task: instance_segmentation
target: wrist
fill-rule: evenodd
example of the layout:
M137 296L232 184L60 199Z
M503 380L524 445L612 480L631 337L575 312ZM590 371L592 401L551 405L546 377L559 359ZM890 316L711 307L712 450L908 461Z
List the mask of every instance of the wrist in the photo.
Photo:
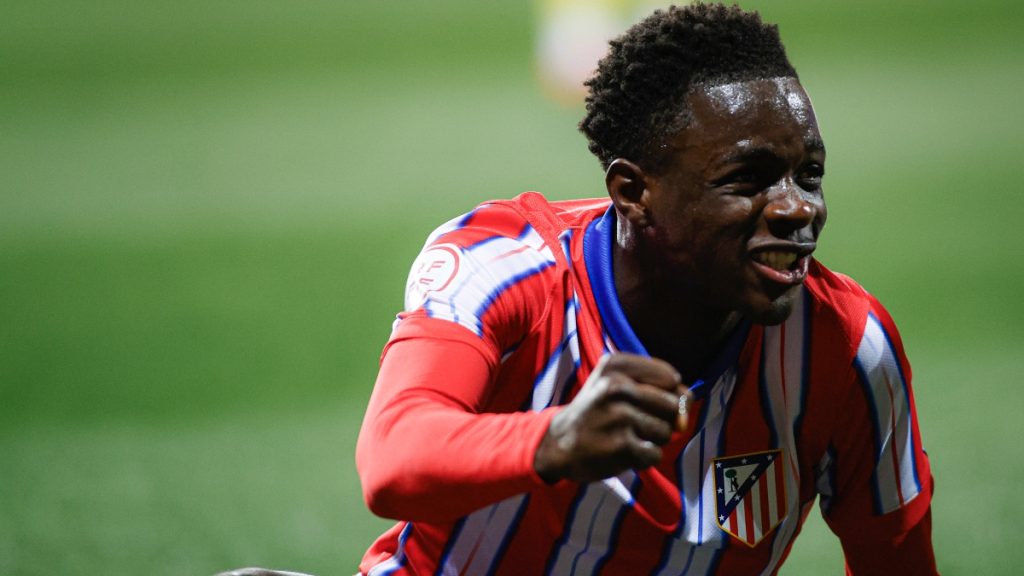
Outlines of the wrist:
M555 484L566 477L564 452L559 445L557 434L553 432L558 428L558 423L562 412L558 408L556 413L551 417L534 453L533 468L537 476L545 483L549 485Z

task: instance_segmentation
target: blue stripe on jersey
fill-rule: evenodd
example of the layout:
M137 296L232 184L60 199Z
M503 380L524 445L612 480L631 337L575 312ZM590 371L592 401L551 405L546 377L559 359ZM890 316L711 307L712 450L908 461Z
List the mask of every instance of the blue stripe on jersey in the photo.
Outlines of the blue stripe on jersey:
M444 573L444 568L448 563L450 554L462 531L465 526L466 522L469 517L466 516L459 519L454 525L444 549L441 555L435 572L435 576L442 576Z
M697 544L702 544L704 541L703 529L704 525L704 484L707 474L700 474L698 481L698 529ZM706 456L705 450L706 434L706 430L702 429L699 438L700 445L699 452L699 460L701 463L705 462ZM724 433L720 432L720 437ZM685 503L685 500L680 501ZM685 524L683 521L681 524Z
M577 337L576 318L575 311L577 303L574 298L566 303L564 327L565 336L548 358L545 368L536 377L533 384L533 391L527 408L538 412L549 406L563 403L562 399L575 379L575 375L580 365L579 348Z
M556 379L565 373L557 369L564 360L564 356L570 344L571 339L575 336L575 331L563 340L559 344L555 351L550 355L544 370L536 378L533 385L534 395L531 408L535 411L540 411L552 405L554 397L561 397L559 383ZM572 358L574 366L578 366L578 361ZM566 379L569 374L565 374ZM539 388L544 384L544 388Z
M572 261L571 248L571 244L573 236L573 229L568 229L560 235L560 240L561 246L567 263Z
M457 524L458 533L451 536L445 546L443 557L435 572L437 576L457 573L486 574L494 570L519 524L528 501L527 494L520 494L478 510L461 519Z
M570 507L562 532L550 552L544 573L551 575L571 574L575 576L582 576L596 573L605 559L612 554L626 511L634 505L633 491L637 488L639 478L631 470L601 481L584 484L580 487Z
M774 573L800 525L799 480L791 474L797 452L798 426L806 403L809 371L808 340L810 301L804 297L808 291L803 287L804 295L795 301L790 317L781 325L766 328L762 345L759 382L762 407L766 422L771 434L772 446L783 450L784 460L777 461L777 465L784 467L784 487L787 501L786 509L778 509L780 522L770 537L772 553L765 568L766 573Z
M918 493L921 489L921 485L915 456L917 451L913 434L913 412L911 409L910 388L907 383L902 364L896 351L897 349L884 325L877 318L873 313L869 313L870 317L875 319L890 350L894 357L894 363L898 373L903 392L907 412L908 428L908 432L911 449L910 452L913 478Z
M605 502L609 497L609 493L605 492L601 495L598 505L591 517L587 527L586 540L584 547L575 554L572 560L570 574L576 575L580 558L589 551L593 538L595 525L597 524L599 516L598 512L604 507Z
M479 206L475 209L467 213L457 224L457 228L462 228L468 225L479 211L483 209L487 208L491 206L490 204L484 204Z
M874 444L874 453L876 458L875 469L872 473L872 480L871 484L873 497L874 511L877 514L882 514L884 509L877 476L877 468L878 462L882 456L882 441L881 434L884 432L878 428L879 416L878 408L872 398L870 391L866 390L868 403L872 416L872 422L876 423L873 427L875 428L873 436ZM853 362L855 369L862 384L866 388L870 386L870 380L866 372L859 359L855 357Z
M729 401L737 383L735 371L729 370L712 386L712 390L695 414L697 431L675 461L680 485L681 519L674 532L664 540L658 566L651 572L651 576L708 576L729 538L719 529L713 515L715 496L712 484L707 483L712 458L722 453Z
M487 311L497 298L509 288L526 279L540 273L556 264L554 261L548 261L514 276L504 281L487 294L480 306L474 312L474 320L476 327L475 331L477 335L483 336L483 324L482 320Z
M406 559L404 547L407 539L412 530L412 523L408 521L400 534L396 551L390 558L370 569L367 576L386 576L392 574L405 565Z
M616 223L614 208L610 206L602 217L593 221L587 228L583 241L583 252L585 265L590 279L591 289L605 330L618 350L646 356L647 352L629 324L619 302L614 282L614 278L611 248L615 233Z
M591 573L598 574L602 571L603 567L614 554L618 541L619 534L627 512L635 503L633 496L640 488L642 484L642 479L638 475L633 478L633 482L629 488L630 496L630 500L625 505L621 507L617 515L613 521L608 540L608 545L604 555L599 558L594 565Z
M516 533L520 523L528 507L530 499L530 493L525 493L523 497L518 509L493 557L486 573L488 575L493 575L501 564L501 561L509 546L513 537Z
M469 257L466 263L471 263L475 270L469 273L453 288L449 289L444 305L438 306L442 301L439 294L424 301L423 307L428 317L440 317L462 325L483 338L482 317L503 292L518 283L555 265L557 260L547 257L551 250L544 246L531 246L524 240L534 232L531 226L525 224L516 239L499 235L486 238L472 245L471 249L462 247L463 254ZM505 267L496 271L488 266L494 260L511 256L515 256L504 261ZM468 298L463 294L467 290L488 291L482 299ZM513 274L503 279L497 286L488 283L498 280L493 275ZM480 271L486 269L492 273L481 278ZM524 248L532 249L524 254L517 254ZM476 306L475 310L467 309L467 306Z
M630 325L619 300L614 282L613 260L611 250L616 228L615 208L610 206L602 217L593 221L587 228L583 241L584 260L590 280L592 292L606 332L618 350L648 356L648 352ZM727 369L735 364L749 333L751 323L744 319L734 330L728 341L702 373L701 377L688 387L697 398L707 394L708 388L716 382Z
M571 529L575 522L575 518L578 513L586 491L584 485L584 489L578 490L566 516L561 536L555 541L549 553L548 559L543 573L551 576L560 556L559 552L569 540Z
M730 411L733 403L729 401L732 397L726 398L726 388L723 386L718 398L722 416L722 422L715 454L725 454L724 449L728 426L727 425ZM716 574L718 565L724 554L729 547L732 539L725 535L723 531L719 530L717 535L720 540L722 545L713 554L708 566L707 574ZM738 386L739 382L738 377L733 386ZM703 488L702 490L702 505L703 503Z
M729 401L732 393L728 386L722 386L716 398L709 397L707 401L709 403L717 401L720 414L717 435L717 444L714 449L714 455L720 455L724 453L725 440L728 423L729 411L733 404ZM705 447L704 437L702 436L700 459L702 463L707 462L704 474L700 475L699 490L700 499L699 514L701 521L698 531L698 543L702 544L706 541L703 531L705 514L704 509L704 483L708 474L708 470L712 464L705 453ZM714 536L718 536L727 544L729 539L719 530ZM733 389L738 383L738 379L733 382Z
M873 313L869 313L864 336L854 359L853 364L865 393L871 411L875 429L874 438L876 465L872 473L872 489L875 513L880 515L895 510L919 494L921 489L916 463L908 388L896 350L883 325ZM908 459L914 484L912 491L910 486L902 487L902 496L893 494L893 487L886 487L887 494L883 495L883 482L879 475L881 466L891 466L890 462L882 462L893 447L886 448L889 444L904 440L896 437L900 426L898 416L895 426L881 414L876 396L878 392L868 371L885 370L883 364L886 350L890 354L898 374L905 404L901 408L902 415L908 420L904 424L909 447L899 458L898 466L894 467L892 471L894 482L901 480L903 459ZM861 348L870 336L870 330L873 326L883 337L885 349L874 359L875 365L866 367L861 357ZM889 411L894 412L897 407L889 404ZM904 447L897 445L899 451Z

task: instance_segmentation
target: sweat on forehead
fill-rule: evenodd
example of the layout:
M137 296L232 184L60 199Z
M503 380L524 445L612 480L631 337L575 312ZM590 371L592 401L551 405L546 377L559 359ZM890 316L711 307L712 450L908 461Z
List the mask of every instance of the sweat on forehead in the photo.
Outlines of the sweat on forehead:
M744 81L797 76L786 55L776 26L764 23L756 12L747 12L736 6L727 7L721 4L696 4L656 11L611 42L609 52L601 61L595 74L588 82L587 112L580 125L591 149L605 169L615 158L627 158L641 165L651 166L656 163L659 147L667 136L679 130L687 120L686 96L697 85L723 85Z
M770 147L776 147L780 141L804 150L824 148L813 106L796 78L775 78L766 80L755 80L708 86L697 87L687 95L688 121L684 127L666 138L664 159L669 160L673 151L692 146L709 146L711 142L728 142L732 147L728 155L738 154L750 148L759 148L766 142L776 142ZM779 139L779 135L782 130L794 130L790 137Z
M753 80L696 86L688 93L687 102L698 92L707 103L725 113L732 115L740 114L744 110L758 104L768 105L779 108L788 108L792 113L805 116L811 113L811 104L799 82L793 78L774 78L765 80ZM755 90L750 88L755 84L763 84L772 88L769 90ZM687 108L693 104L686 103Z

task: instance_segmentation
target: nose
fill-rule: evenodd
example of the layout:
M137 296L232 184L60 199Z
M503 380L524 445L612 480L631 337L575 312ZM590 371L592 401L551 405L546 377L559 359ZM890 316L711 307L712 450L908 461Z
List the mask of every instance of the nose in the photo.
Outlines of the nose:
M788 178L782 180L769 190L768 201L764 209L764 216L773 232L777 235L783 235L810 225L814 220L817 213L817 207L815 203L806 197L805 192L794 182Z

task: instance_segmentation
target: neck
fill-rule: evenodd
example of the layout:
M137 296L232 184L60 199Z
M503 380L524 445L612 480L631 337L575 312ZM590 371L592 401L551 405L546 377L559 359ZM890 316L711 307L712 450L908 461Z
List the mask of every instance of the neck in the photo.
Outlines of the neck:
M615 286L621 306L633 330L650 355L668 361L680 372L686 382L692 382L701 376L741 320L740 312L703 305L695 290L658 272L658 267L641 261L627 243L625 248L617 241L613 246L613 265Z

